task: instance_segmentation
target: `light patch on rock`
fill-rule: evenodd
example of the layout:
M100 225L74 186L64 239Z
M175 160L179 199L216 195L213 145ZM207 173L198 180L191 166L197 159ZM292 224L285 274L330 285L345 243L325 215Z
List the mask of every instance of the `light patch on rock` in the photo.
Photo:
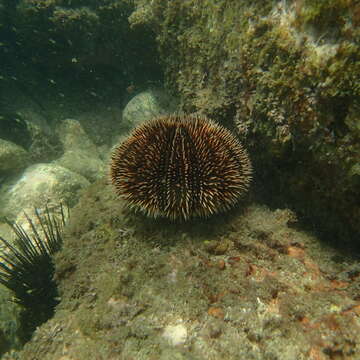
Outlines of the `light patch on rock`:
M187 330L185 326L181 323L179 324L170 324L166 326L163 333L163 337L172 345L174 346L181 345L185 343L187 338Z
M324 38L324 34L319 36L312 33L310 30L306 31L298 31L294 25L297 18L295 10L295 4L290 4L285 1L279 1L276 5L270 15L273 22L277 23L277 29L283 43L283 46L294 46L298 48L304 48L307 54L305 60L315 66L319 67L325 65L329 59L335 56L340 44L327 42Z

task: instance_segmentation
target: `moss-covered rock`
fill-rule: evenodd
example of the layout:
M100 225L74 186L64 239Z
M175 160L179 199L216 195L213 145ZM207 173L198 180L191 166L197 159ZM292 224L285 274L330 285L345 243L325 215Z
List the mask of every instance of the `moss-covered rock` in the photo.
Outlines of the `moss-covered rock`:
M331 230L333 235L360 233L359 216L360 178L357 171L360 157L359 114L360 100L360 33L360 5L354 0L292 1L199 1L137 0L138 8L130 17L133 26L151 25L157 33L158 44L165 67L167 85L180 94L184 109L191 111L201 111L229 125L236 123L242 136L246 136L255 161L257 178L262 185L257 191L271 203L286 202L291 204L306 216L317 219L318 227Z

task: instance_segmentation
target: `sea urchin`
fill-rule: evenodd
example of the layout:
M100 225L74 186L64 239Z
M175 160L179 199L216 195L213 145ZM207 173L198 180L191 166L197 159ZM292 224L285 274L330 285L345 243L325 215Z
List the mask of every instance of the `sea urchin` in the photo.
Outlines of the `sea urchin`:
M0 254L0 283L9 289L13 291L13 301L22 306L22 309L20 318L21 328L19 336L23 342L29 340L36 327L46 321L53 315L55 306L59 303L58 297L57 286L53 278L54 272L54 265L52 259L53 254L57 252L62 246L62 231L65 224L66 217L63 207L60 203L60 219L50 213L47 207L44 214L40 215L39 211L35 208L35 219L38 224L36 227L33 220L25 214L25 216L31 229L28 233L21 225L7 221L8 224L16 236L15 242L11 243L0 236L0 245L4 245L5 249ZM69 216L69 209L66 216Z
M252 169L247 152L233 135L228 130L205 117L194 115L168 115L156 118L137 127L124 142L117 147L112 156L111 173L111 179L118 195L123 197L132 206L154 217L161 216L175 220L179 219L186 220L193 217L206 217L212 214L229 209L237 203L239 199L247 190L250 184Z

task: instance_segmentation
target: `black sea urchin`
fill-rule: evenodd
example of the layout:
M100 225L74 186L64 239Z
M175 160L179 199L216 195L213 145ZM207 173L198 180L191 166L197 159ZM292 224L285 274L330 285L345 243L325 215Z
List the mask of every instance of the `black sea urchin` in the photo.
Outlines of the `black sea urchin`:
M62 242L62 229L65 223L65 216L62 205L60 211L61 218L58 221L55 216L50 215L48 208L42 217L35 208L35 218L43 235L41 235L35 226L34 222L25 214L32 233L25 231L23 227L14 223L8 222L16 236L15 243L11 244L0 236L0 240L5 246L5 250L0 256L0 283L5 286L13 292L13 301L19 304L22 308L21 316L20 320L22 333L19 335L24 342L28 340L36 327L50 318L58 301L58 296L56 283L53 279L54 271L54 266L52 260L52 255L61 248Z
M163 216L174 220L179 219L186 220L193 217L206 217L212 214L231 208L247 190L250 184L252 169L247 152L232 134L225 128L202 116L190 115L171 115L160 117L137 127L127 139L117 147L112 157L111 178L117 194L123 197L133 206L143 211L150 216Z

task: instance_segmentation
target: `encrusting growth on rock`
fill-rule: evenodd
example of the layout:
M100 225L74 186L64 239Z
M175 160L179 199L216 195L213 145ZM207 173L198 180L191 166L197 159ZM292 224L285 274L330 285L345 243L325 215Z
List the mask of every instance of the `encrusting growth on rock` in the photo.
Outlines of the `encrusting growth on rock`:
M193 115L169 115L159 117L137 127L122 144L117 147L112 156L111 173L111 179L118 195L123 197L132 206L154 217L160 216L169 218L173 220L185 220L195 217L206 217L216 213L230 209L248 189L251 181L252 167L246 151L230 131L203 116Z

